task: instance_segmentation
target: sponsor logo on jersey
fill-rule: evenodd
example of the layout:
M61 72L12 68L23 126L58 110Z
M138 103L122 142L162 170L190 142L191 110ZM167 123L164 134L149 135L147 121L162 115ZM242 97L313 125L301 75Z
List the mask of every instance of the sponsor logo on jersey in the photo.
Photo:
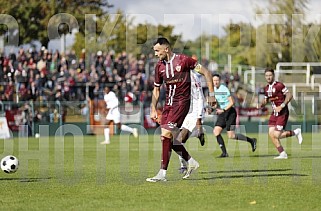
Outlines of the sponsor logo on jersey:
M177 124L177 123L172 122L168 122L168 124L169 128L174 129L172 128L176 128Z

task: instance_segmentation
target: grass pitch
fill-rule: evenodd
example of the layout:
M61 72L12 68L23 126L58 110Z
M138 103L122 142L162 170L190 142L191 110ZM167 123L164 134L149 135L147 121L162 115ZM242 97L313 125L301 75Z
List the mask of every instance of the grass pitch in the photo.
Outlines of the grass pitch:
M231 140L225 140L230 158L215 158L221 153L213 136L209 135L205 146L201 147L197 138L191 138L185 146L191 154L200 164L200 168L188 180L182 180L178 170L179 165L177 155L173 152L167 175L168 182L154 183L145 182L145 178L154 176L158 172L160 164L161 146L158 135L143 135L136 139L129 135L113 136L110 145L102 145L98 143L104 139L100 136L77 136L29 138L0 141L1 158L9 154L17 156L20 162L19 170L13 174L0 173L1 210L320 210L321 166L321 150L320 134L304 134L303 144L299 145L295 137L281 141L289 156L288 160L276 160L272 158L278 154L266 134L247 134L258 139L258 147L256 152L252 152L248 143Z

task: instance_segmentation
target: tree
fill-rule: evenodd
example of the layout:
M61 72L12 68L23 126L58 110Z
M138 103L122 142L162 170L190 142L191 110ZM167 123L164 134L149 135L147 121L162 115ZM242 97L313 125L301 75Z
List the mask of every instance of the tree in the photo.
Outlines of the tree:
M293 29L298 28L302 28L303 23L303 19L309 0L286 0L282 1L274 0L269 0L269 4L266 10L259 11L258 9L257 13L260 14L266 13L271 14L273 19L280 24L266 24L258 26L257 31L257 48L256 53L257 51L257 65L262 66L275 66L276 63L284 61L292 61L292 47ZM295 14L302 14L301 18Z
M99 50L105 51L112 50L116 53L120 53L123 51L138 56L141 54L147 55L154 52L151 47L157 37L162 36L167 37L172 44L176 51L181 52L185 50L183 41L182 43L181 35L173 35L174 26L168 25L167 26L161 25L154 25L149 23L141 24L134 24L134 18L126 17L122 11L118 10L116 14L112 15L104 15L98 19L92 19L93 23L88 25L96 27L89 29L96 32L94 33L88 34L88 26L86 33L86 38L81 34L76 34L76 40L73 46L77 53L83 48L92 52L96 52Z
M237 65L254 65L255 62L250 55L255 45L255 30L253 26L247 23L235 23L231 22L231 23L227 25L223 28L225 31L226 35L220 39L219 48L220 52L219 53L219 61L226 64L228 55L232 55L232 64Z
M7 14L13 16L17 21L19 25L19 44L23 44L30 43L34 41L41 41L42 45L47 46L49 42L48 33L48 24L50 19L55 15L60 13L64 13L69 14L77 20L79 28L78 29L80 33L84 34L85 30L85 14L95 14L99 17L106 13L103 8L108 5L107 0L81 0L77 1L67 0L48 1L28 0L13 0L9 1L3 1L1 5L0 12L2 14ZM66 25L62 25L64 26L60 27L59 33L66 33L70 32L75 28L70 28Z

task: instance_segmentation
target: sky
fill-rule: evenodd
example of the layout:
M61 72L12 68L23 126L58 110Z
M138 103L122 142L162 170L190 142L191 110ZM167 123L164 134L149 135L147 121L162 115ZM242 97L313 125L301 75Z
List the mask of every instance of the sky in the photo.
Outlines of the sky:
M236 22L244 22L251 23L255 26L257 22L255 11L256 7L267 7L267 0L201 0L197 1L175 0L165 0L161 1L145 0L137 0L133 1L127 0L109 0L109 3L115 6L108 11L111 13L116 13L117 9L121 9L128 17L135 17L135 22L140 23L146 22L151 23L168 25L169 24L175 26L175 33L181 33L185 40L191 39L192 40L199 36L201 33L214 34L220 36L224 34L222 27L231 21ZM307 10L308 17L307 18L308 21L317 21L321 20L321 0L310 0Z

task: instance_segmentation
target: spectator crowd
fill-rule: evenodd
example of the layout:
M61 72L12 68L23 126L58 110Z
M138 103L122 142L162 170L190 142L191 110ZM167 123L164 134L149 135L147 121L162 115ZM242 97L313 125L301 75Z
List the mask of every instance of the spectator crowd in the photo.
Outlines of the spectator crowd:
M89 54L84 48L79 56L72 50L63 54L58 51L51 51L43 47L38 52L33 48L28 49L20 48L16 54L13 50L6 55L3 52L0 57L0 91L1 101L34 101L43 102L60 100L67 101L84 101L88 97L93 100L98 100L103 99L103 89L107 83L113 83L113 89L119 98L121 103L131 103L136 105L140 102L144 104L144 107L148 107L151 101L151 92L153 88L154 67L157 61L153 54L147 55L142 54L137 57L125 52L116 54L113 50L103 52L101 51ZM240 83L238 75L230 76L227 71L223 71L223 78L228 85L232 79L234 84ZM213 73L218 72L218 65L213 61L202 60L201 63L209 68ZM162 91L160 101L164 100L165 94Z

